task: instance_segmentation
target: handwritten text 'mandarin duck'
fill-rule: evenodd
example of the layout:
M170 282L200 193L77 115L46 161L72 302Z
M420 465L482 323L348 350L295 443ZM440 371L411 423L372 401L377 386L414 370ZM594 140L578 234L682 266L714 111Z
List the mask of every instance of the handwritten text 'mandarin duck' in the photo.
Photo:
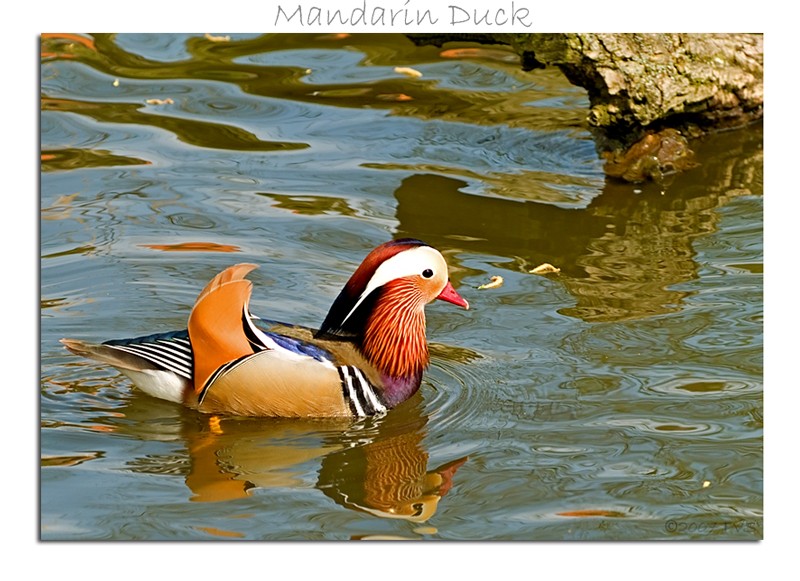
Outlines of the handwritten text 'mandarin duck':
M419 9L409 6L411 0L406 0L405 4L387 2L383 5L371 5L365 0L353 7L332 8L298 4L294 9L277 5L275 25L286 24L299 25L303 27L341 25L383 27L421 26L434 25L440 22L451 26L466 25L495 26L516 26L531 27L530 11L513 0L500 7L495 6L490 9L466 9L453 4L446 7Z

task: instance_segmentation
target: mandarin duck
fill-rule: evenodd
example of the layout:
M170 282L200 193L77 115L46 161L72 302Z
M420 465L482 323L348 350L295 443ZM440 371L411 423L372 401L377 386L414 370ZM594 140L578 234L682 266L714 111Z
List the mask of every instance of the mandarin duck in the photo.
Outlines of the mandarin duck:
M340 292L318 330L261 319L248 311L252 283L243 277L258 266L238 263L217 275L200 294L190 314L186 330L95 344L73 339L60 340L71 353L114 366L144 392L207 413L247 416L296 417L361 417L380 414L409 398L417 391L429 359L425 333L425 305L437 298L468 309L470 305L451 287L445 260L437 250L418 240L406 238L387 242L370 252Z

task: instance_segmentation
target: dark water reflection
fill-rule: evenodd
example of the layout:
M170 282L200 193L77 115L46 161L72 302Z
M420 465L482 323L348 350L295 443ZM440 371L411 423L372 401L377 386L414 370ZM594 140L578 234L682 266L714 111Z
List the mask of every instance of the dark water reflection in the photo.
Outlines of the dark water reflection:
M446 245L453 219L459 223L460 247L477 252L514 256L514 262L503 266L523 273L544 262L563 265L559 280L578 301L576 306L561 310L564 314L595 322L645 317L680 310L681 300L687 293L668 289L673 285L698 278L692 239L716 231L719 217L714 210L724 205L733 197L760 194L763 189L757 169L763 162L762 131L755 130L710 138L699 149L710 151L722 150L711 167L704 168L703 187L697 187L698 175L673 176L669 185L648 183L634 186L635 195L631 195L631 186L610 181L585 209L578 210L528 202L464 195L466 182L434 175L416 175L406 178L395 193L398 203L399 231L404 234L420 233L434 245ZM506 227L498 233L497 224L502 224Z
M191 416L173 425L180 430L177 435L171 428L161 435L158 431L139 429L142 423L172 424L163 418L152 417L150 408L133 409L132 405L121 413L136 424L116 426L115 433L137 438L173 440L178 436L186 453L132 458L126 464L135 473L180 476L185 479L187 499L194 502L218 502L245 499L257 489L273 489L302 487L308 484L307 468L312 462L320 464L318 479L313 485L341 506L380 517L425 522L435 514L438 502L452 488L455 472L468 458L460 458L428 471L428 454L423 444L428 419L417 406L406 412L355 424L348 420L289 421Z
M623 184L604 180L592 140L582 127L588 100L553 70L521 71L513 53L469 45L419 48L400 35L234 35L229 42L214 42L200 35L47 36L42 39L41 370L42 537L49 539L333 539L392 538L489 539L750 539L762 537L763 133L760 125L712 136L695 145L701 167L658 184ZM391 237L418 237L443 250L456 288L472 304L469 312L432 304L427 313L433 363L419 393L384 417L361 422L281 421L204 416L142 394L112 370L67 356L57 340L65 336L97 340L183 328L198 291L216 272L236 262L256 262L252 310L274 318L317 327L341 286L369 249ZM545 261L561 269L558 274L536 275L529 271ZM505 279L500 289L476 290L498 273ZM412 67L423 75L410 79L394 67Z

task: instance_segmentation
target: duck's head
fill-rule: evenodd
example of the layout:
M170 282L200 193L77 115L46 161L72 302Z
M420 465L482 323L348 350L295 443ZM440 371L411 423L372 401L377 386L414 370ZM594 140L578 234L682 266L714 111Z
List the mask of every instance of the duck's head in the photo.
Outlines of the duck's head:
M390 377L403 377L420 373L429 361L425 337L424 306L437 298L468 309L469 305L454 289L449 282L447 264L439 251L416 239L399 239L385 243L370 252L337 297L317 335L331 334L356 338L367 357Z
M334 302L318 334L330 333L354 336L361 335L375 305L381 299L392 299L402 311L415 311L423 309L426 304L438 298L468 309L469 305L454 289L449 281L447 264L439 251L419 240L407 238L387 242L371 251L351 277Z

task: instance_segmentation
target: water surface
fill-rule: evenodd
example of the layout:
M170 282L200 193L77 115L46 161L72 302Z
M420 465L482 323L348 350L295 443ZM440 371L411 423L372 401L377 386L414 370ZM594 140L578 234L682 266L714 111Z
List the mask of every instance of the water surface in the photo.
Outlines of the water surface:
M43 37L41 68L41 536L45 539L351 539L383 537L426 539L754 539L763 537L763 133L760 125L714 135L694 144L701 167L656 185L608 182L584 122L589 100L554 69L523 72L515 55L499 48L465 44L418 48L402 35L232 35L229 42L215 42L199 35L125 35ZM440 249L449 262L453 284L472 307L468 312L439 301L426 309L433 362L418 394L383 417L358 422L245 419L206 416L142 394L113 369L70 356L57 341L63 336L98 341L184 328L196 295L219 270L238 262L254 262L252 312L316 328L347 278L370 249L391 238L418 237ZM545 261L561 269L558 274L536 275L529 271ZM498 289L477 290L497 274L505 280ZM410 67L423 75L411 78L394 67Z

